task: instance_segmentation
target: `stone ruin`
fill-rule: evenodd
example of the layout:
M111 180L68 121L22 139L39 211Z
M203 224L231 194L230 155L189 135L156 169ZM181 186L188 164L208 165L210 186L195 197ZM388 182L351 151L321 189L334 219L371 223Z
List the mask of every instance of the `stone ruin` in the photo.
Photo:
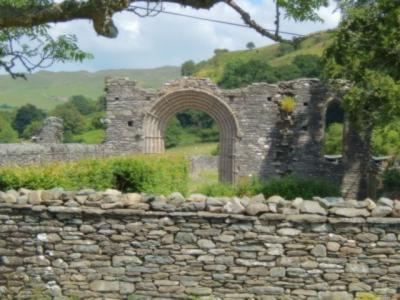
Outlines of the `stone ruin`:
M46 144L57 143L61 143L63 139L63 133L64 129L63 124L63 120L59 118L52 116L48 117L44 120L43 126L37 135L32 137L32 141L36 143Z
M220 181L234 183L242 179L255 176L265 179L291 174L305 178L325 179L341 185L346 196L355 197L358 187L358 181L367 179L357 177L360 166L352 163L365 153L360 150L360 143L351 143L347 148L347 156L342 157L323 156L323 142L325 133L326 111L331 104L340 102L346 88L331 90L317 79L301 79L274 84L256 83L240 89L224 90L220 89L208 79L184 78L165 84L162 88L156 91L143 90L136 85L135 81L125 78L106 78L107 117L105 121L107 125L105 141L99 145L67 144L58 144L61 139L61 121L54 118L48 119L37 139L37 144L0 144L0 165L11 164L25 164L56 160L71 160L86 157L99 157L143 153L164 153L165 132L169 119L180 111L191 108L201 110L209 114L216 122L220 129L220 151L218 167ZM282 110L281 101L286 97L294 98L296 103L294 110L289 114ZM353 173L345 177L343 171L346 164L350 166ZM343 134L356 141L353 130Z

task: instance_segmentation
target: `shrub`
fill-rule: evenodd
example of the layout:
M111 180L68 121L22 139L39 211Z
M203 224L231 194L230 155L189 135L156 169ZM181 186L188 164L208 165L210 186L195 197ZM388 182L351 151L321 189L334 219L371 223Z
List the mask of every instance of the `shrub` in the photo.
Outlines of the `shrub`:
M232 197L236 195L236 191L234 186L229 184L220 183L216 183L214 184L209 184L201 186L198 190L198 192L207 196L218 197L218 196L222 197L223 196L228 197Z
M91 188L99 190L110 188L120 189L124 192L144 192L158 194L169 194L176 191L186 194L188 182L188 163L183 157L170 155L158 156L142 156L126 157L92 160L84 160L76 162L62 163L55 163L37 166L11 167L6 167L0 168L0 190L16 189L24 187L30 189L50 189L56 187L60 187L70 190L76 190L84 188Z
M297 197L301 197L306 199L310 199L314 196L326 197L329 196L341 196L339 187L330 183L319 180L311 179L298 178L293 176L288 176L284 178L273 179L267 182L262 188L262 193L267 197L274 195L279 195L286 199L293 199Z
M389 169L385 171L383 175L384 191L389 192L400 192L400 170L394 169Z
M294 111L296 104L296 102L294 98L290 96L287 96L283 98L281 102L281 109L286 112L288 113L292 113Z

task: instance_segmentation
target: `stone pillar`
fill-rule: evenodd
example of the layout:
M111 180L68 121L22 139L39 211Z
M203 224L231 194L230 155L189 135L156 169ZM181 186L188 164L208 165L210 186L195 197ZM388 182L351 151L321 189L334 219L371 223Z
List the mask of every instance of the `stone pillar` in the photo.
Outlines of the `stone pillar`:
M363 199L367 197L368 187L368 181L370 158L370 146L372 129L363 129L362 132L357 131L350 121L346 120L344 124L344 136L343 145L344 149L343 154L343 160L344 172L342 180L342 190L343 196L347 199Z
M42 127L37 136L32 137L32 141L36 143L42 144L55 143L61 143L63 139L63 120L59 118L51 116L45 119Z

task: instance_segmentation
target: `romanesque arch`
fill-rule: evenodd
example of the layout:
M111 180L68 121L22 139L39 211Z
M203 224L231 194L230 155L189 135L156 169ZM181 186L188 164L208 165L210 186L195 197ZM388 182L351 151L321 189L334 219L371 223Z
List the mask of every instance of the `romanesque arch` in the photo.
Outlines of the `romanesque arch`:
M210 115L216 122L220 129L220 144L219 167L219 180L222 182L234 182L236 175L236 146L238 134L238 124L230 108L220 99L216 96L208 92L194 89L183 89L168 93L162 97L150 108L145 117L143 130L144 134L144 153L160 153L164 152L164 141L166 129L169 120L177 113L189 108L196 109L203 111Z

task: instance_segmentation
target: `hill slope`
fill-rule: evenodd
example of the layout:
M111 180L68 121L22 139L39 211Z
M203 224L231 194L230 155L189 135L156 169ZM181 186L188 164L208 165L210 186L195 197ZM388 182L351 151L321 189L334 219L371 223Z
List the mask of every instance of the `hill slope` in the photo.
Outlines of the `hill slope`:
M309 54L321 56L324 50L333 39L333 31L325 31L312 34L301 40L297 48L292 50L290 46L280 44L276 44L250 50L244 50L228 52L223 52L221 51L209 60L203 61L196 65L196 71L195 75L201 77L209 77L215 82L219 81L222 75L225 66L230 62L238 60L247 61L251 59L264 61L273 66L278 66L290 64L296 56L301 55Z
M167 81L180 77L180 67L162 67L157 69L119 70L105 70L92 73L84 71L76 72L57 72L41 71L28 76L27 81L21 79L13 80L9 75L0 75L0 107L5 104L12 106L19 106L28 103L34 104L38 107L48 110L52 109L58 104L65 102L71 96L81 94L87 97L95 99L103 94L105 76L128 77L138 81L139 86L146 88L157 88Z

